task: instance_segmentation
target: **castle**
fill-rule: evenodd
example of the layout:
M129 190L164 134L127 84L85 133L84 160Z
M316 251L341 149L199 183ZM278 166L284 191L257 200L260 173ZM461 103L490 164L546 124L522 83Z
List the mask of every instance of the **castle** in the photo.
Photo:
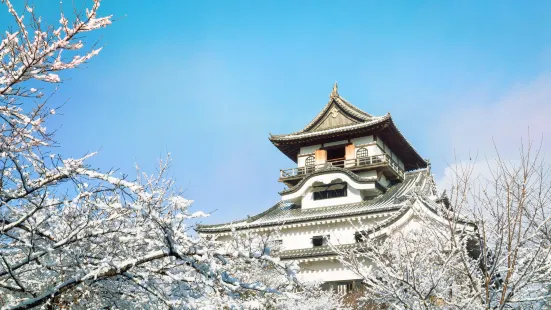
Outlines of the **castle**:
M305 281L322 281L326 286L341 292L347 292L359 285L360 277L343 267L329 244L340 247L353 247L366 236L383 236L391 231L408 225L414 217L414 209L425 212L437 221L442 220L437 211L442 203L438 197L428 161L422 158L395 125L390 114L382 116L374 116L359 109L340 96L335 82L328 102L319 114L302 130L291 134L271 135L269 139L280 151L296 163L296 167L281 170L279 180L288 187L280 193L282 199L272 207L256 215L240 221L216 225L199 225L197 229L201 235L215 235L217 239L222 241L231 239L232 230L248 230L264 233L279 230L279 239L274 241L282 248L277 253L281 260L296 260L301 268L299 278ZM367 228L358 231L360 225Z

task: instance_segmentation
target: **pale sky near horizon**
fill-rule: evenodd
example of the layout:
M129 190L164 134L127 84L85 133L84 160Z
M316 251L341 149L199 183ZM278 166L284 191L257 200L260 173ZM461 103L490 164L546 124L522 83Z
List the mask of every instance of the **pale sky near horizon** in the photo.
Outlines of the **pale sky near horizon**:
M195 200L195 209L215 212L204 223L213 223L240 219L263 211L277 202L283 185L277 182L279 169L295 166L268 141L268 134L290 133L301 129L326 105L333 82L338 81L340 94L354 105L375 116L390 112L400 129L423 157L431 159L434 174L439 181L444 177L447 165L454 162L456 152L461 160L493 158L493 140L507 159L515 160L521 137L526 137L529 126L531 137L539 141L542 135L547 158L550 150L551 82L551 2L475 1L448 2L436 1L409 2L323 1L104 1L100 10L105 15L114 14L114 25L100 31L102 52L83 68L63 75L68 79L52 99L53 104L67 103L47 127L58 130L59 154L76 157L95 150L100 153L89 163L104 170L118 166L119 172L133 176L135 163L152 173L157 159L170 151L172 159L172 174L189 199ZM59 1L38 1L35 11L47 20L58 21ZM1 26L12 23L5 11L0 12ZM93 44L98 37L92 34L84 40ZM62 7L70 11L68 0Z

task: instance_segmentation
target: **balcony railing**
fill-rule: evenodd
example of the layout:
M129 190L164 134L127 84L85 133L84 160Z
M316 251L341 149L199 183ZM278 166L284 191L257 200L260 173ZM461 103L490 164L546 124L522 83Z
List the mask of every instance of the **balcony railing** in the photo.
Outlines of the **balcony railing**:
M357 170L361 168L367 168L371 166L377 166L386 165L402 178L404 177L404 170L387 154L381 154L367 157L344 160L338 160L328 161L322 164L307 166L280 170L280 178L283 179L301 177L324 168L328 165L332 167L346 168L352 170Z

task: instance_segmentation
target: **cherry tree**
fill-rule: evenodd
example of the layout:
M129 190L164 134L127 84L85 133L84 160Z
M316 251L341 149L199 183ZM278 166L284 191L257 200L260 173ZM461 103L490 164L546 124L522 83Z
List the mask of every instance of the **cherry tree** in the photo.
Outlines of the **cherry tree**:
M506 161L499 158L488 162L490 173L487 177L475 175L474 164L460 164L453 166L454 172L450 196L443 195L440 199L435 199L441 204L434 210L442 221L436 221L425 213L414 210L416 220L404 227L396 227L384 235L366 234L357 248L348 251L338 249L341 261L362 278L365 285L363 301L400 309L543 309L551 306L551 182L549 168L531 143L522 147L518 161ZM416 200L429 199L418 192L411 199Z
M62 79L61 72L76 68L100 53L101 48L84 51L85 45L80 39L83 34L111 25L112 16L98 16L100 0L94 0L93 5L83 13L69 17L62 14L56 27L44 25L32 6L25 6L19 13L9 0L1 0L13 18L15 27L3 35L0 48L0 308L5 309L55 308L138 308L143 307L201 309L240 308L261 309L302 302L320 305L319 296L326 294L296 282L297 264L281 262L270 255L269 248L253 243L246 247L239 246L227 247L215 241L192 236L188 220L207 215L201 212L190 213L191 201L183 198L171 179L166 177L169 159L160 162L155 174L149 175L138 170L136 180L116 176L114 171L103 172L87 165L85 161L95 153L79 158L64 158L54 152L56 144L53 133L46 130L47 120L55 115L56 109L48 106L40 87L44 83L59 83ZM268 271L272 282L262 283ZM251 271L260 276L252 278Z

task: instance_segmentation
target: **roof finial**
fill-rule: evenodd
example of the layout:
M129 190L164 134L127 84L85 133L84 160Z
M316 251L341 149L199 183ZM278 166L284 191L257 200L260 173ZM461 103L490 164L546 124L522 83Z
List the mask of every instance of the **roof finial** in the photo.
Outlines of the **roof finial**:
M335 83L334 83L332 91L330 95L330 98L337 97L339 96L338 91L338 85L336 80Z

